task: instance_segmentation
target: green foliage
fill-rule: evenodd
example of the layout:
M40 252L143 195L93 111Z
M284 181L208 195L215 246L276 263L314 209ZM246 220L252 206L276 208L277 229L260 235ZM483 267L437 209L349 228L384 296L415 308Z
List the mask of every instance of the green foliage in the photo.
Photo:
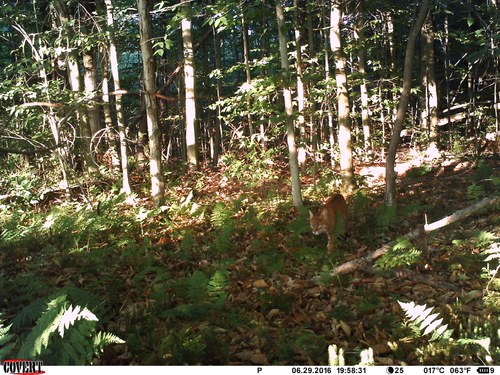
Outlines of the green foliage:
M0 318L0 358L9 358L16 343L11 339L15 338L13 334L9 332L12 326L13 325L4 326L4 321Z
M475 176L477 180L481 180L491 178L492 175L494 171L492 166L488 163L488 161L484 159L480 159L477 164L477 170L475 174Z
M402 266L406 265L407 266L416 263L420 259L421 251L415 248L413 244L409 240L402 238L397 241L388 252L387 252L375 262L376 266L381 268L388 269L396 268Z
M426 164L421 166L412 168L411 169L407 171L406 176L409 178L416 178L424 176L430 174L432 171L432 166Z
M276 180L278 177L275 170L270 166L274 165L274 160L275 155L279 150L275 148L266 150L262 148L260 144L246 138L240 138L240 150L237 152L228 152L221 158L220 163L224 170L224 174L231 180L237 179L243 182L250 187L255 186L259 186L268 181Z
M98 318L85 307L78 306L73 307L69 302L66 294L59 294L50 298L43 311L37 311L40 315L36 322L35 326L24 339L18 355L22 358L42 358L46 363L59 364L77 364L81 365L92 363L93 358L99 356L105 346L114 343L123 343L125 342L113 334L96 331Z
M222 227L230 221L232 214L231 210L228 209L224 202L217 202L213 209L210 219L212 224L215 228L220 228Z
M183 318L198 319L203 317L208 311L221 309L224 305L228 295L227 290L229 284L227 271L223 270L218 270L209 278L202 271L196 271L186 278L178 282L176 288L180 296L183 296L183 302L161 314L165 317L172 318Z
M389 226L396 222L397 217L396 212L396 206L391 206L381 205L376 208L375 213L376 226L382 231L388 230Z
M439 318L439 313L431 314L433 307L427 308L427 305L417 305L413 302L403 303L405 302L397 301L405 313L407 319L422 332L422 337L431 333L430 341L441 340L448 340L451 336L453 330L447 329L448 325L446 324L442 325L443 319Z
M484 197L485 195L485 190L484 186L480 185L472 184L467 189L467 198L469 201L473 201Z

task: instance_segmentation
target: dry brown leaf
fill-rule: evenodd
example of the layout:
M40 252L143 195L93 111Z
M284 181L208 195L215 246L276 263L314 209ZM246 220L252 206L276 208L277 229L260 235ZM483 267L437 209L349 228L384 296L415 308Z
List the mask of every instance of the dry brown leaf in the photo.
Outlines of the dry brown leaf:
M351 336L351 329L348 324L341 320L340 321L340 326L342 330L347 336Z
M392 358L386 357L374 357L374 359L375 363L383 365L392 365L394 364L394 360Z
M250 360L253 364L269 365L268 359L267 358L265 354L261 353L255 353L251 355Z
M383 354L387 353L391 351L391 349L387 343L379 343L374 345L373 344L372 348L375 354Z
M268 288L269 286L266 282L265 280L261 279L254 281L252 284L253 287L260 288Z

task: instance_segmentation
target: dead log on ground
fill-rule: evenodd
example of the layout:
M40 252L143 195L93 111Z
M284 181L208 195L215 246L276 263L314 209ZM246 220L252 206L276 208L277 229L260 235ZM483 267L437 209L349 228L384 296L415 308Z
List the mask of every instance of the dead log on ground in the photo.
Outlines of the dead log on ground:
M471 205L437 221L420 227L402 237L411 240L421 238L427 233L431 232L453 223L461 220L487 207L498 203L500 197L496 195L485 198ZM366 256L345 263L335 268L331 271L331 275L335 276L352 272L356 270L365 268L369 269L373 261L385 254L392 248L392 244L386 244Z

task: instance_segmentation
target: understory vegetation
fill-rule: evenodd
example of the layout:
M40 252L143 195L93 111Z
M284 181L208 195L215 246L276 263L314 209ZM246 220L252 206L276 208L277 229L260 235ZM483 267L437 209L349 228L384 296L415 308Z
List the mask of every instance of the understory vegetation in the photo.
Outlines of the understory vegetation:
M436 220L498 191L498 163L491 157L476 163L464 158L435 161L407 171L400 182L398 210L383 209L382 186L370 170L358 179L359 188L349 199L349 229L331 258L326 255L326 237L311 235L307 208L324 200L338 182L327 168L318 168L319 174L304 173L302 179L306 208L298 211L290 202L287 169L280 158L272 154L264 161L245 157L244 148L239 155L226 156L221 166L177 175L173 166L164 206L156 208L145 195L137 194L132 201L88 181L80 181L72 199L56 194L37 171L29 167L1 177L2 200L0 204L0 296L2 303L0 322L0 356L40 358L48 364L327 364L329 344L342 349L343 364L359 364L362 351L371 350L373 364L494 364L500 360L498 315L500 308L498 213L497 206L434 233L425 240L430 258L422 257L421 244L399 238L420 224ZM395 240L392 250L379 259L374 268L332 278L331 269ZM116 182L100 177L99 183L112 185ZM132 179L141 181L139 168ZM412 278L415 274L423 275L426 280Z

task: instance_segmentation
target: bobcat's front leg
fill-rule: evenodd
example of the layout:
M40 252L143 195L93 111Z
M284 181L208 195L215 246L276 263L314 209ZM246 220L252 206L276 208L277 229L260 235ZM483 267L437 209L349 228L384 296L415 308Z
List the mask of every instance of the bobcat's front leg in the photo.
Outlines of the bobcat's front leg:
M334 237L330 234L328 234L328 243L327 245L328 255L332 255L332 254L334 250Z

